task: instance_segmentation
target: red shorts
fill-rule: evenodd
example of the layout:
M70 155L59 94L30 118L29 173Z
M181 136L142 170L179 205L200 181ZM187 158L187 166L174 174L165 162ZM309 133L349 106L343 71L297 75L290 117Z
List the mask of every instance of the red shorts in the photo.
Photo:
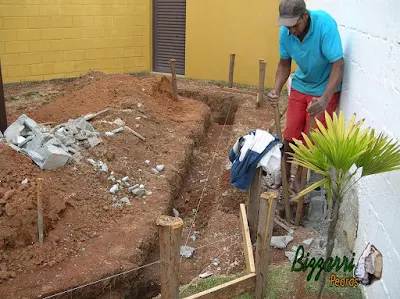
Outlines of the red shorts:
M306 110L309 104L313 98L316 98L316 96L307 95L293 89L291 89L288 104L286 116L286 121L284 129L284 139L291 142L293 138L304 141L301 134L302 133L308 134L308 129L310 117ZM336 108L338 104L340 92L334 94L327 107L326 110L331 117ZM317 119L321 121L326 128L326 123L324 113L322 113Z

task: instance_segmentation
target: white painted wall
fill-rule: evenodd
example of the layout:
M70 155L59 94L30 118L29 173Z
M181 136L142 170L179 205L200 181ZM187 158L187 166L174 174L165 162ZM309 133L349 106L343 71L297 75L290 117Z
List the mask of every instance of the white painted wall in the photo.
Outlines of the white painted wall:
M338 23L343 45L345 58L345 73L340 108L344 110L347 117L356 112L358 119L366 118L366 123L377 130L399 140L400 134L400 0L306 0L308 8L325 10L333 16ZM364 289L366 297L371 299L390 298L395 299L400 298L400 171L364 178L360 181L358 190L359 200L359 226L356 243L357 258L368 242L372 243L383 253L383 279Z

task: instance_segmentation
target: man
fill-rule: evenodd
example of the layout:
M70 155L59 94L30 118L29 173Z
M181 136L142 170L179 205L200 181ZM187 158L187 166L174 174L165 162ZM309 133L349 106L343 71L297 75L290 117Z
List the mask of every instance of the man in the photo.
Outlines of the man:
M298 67L293 77L289 99L284 130L284 152L292 152L289 144L295 139L302 140L301 132L307 135L310 117L316 117L325 125L324 111L326 110L330 115L337 109L344 67L343 53L340 36L335 21L327 12L307 10L304 0L282 0L279 6L279 18L277 24L280 28L280 60L277 69L274 88L267 94L272 105L278 102L281 91L291 72L291 65L292 59L297 63ZM293 189L296 194L300 191L302 168L299 167L294 180ZM286 153L284 157L289 181L290 177L290 164ZM276 182L272 188L278 188L282 182Z

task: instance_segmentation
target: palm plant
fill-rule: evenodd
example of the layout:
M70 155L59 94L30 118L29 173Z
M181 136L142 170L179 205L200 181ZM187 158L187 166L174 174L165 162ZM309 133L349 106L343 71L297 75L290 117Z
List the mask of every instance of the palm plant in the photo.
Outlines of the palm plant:
M298 194L298 198L321 186L326 188L328 196L328 202L333 206L329 224L326 258L330 257L334 248L335 230L338 219L339 211L343 198L347 191L360 179L367 176L400 169L400 143L381 134L376 135L375 130L368 128L362 128L364 120L356 122L355 113L346 125L343 111L340 111L339 116L334 112L332 119L325 111L326 129L320 121L316 120L317 128L310 132L310 138L303 133L305 144L296 139L291 146L294 152L289 154L294 158L290 162L307 168L325 176L321 181L315 183ZM321 298L326 278L326 274L324 270L320 282L318 298Z

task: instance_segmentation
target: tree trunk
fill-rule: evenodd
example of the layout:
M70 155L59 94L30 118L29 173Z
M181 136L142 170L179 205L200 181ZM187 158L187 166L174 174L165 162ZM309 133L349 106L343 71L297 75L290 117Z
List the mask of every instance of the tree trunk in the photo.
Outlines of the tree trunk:
M340 190L335 188L336 189L333 193L332 200L333 206L332 217L329 224L328 233L326 252L325 258L327 259L331 256L333 251L336 232L336 227L339 215L339 212L342 199L340 195ZM322 274L320 278L320 284L319 288L318 297L316 298L320 299L325 285L326 277L326 272L322 270Z

